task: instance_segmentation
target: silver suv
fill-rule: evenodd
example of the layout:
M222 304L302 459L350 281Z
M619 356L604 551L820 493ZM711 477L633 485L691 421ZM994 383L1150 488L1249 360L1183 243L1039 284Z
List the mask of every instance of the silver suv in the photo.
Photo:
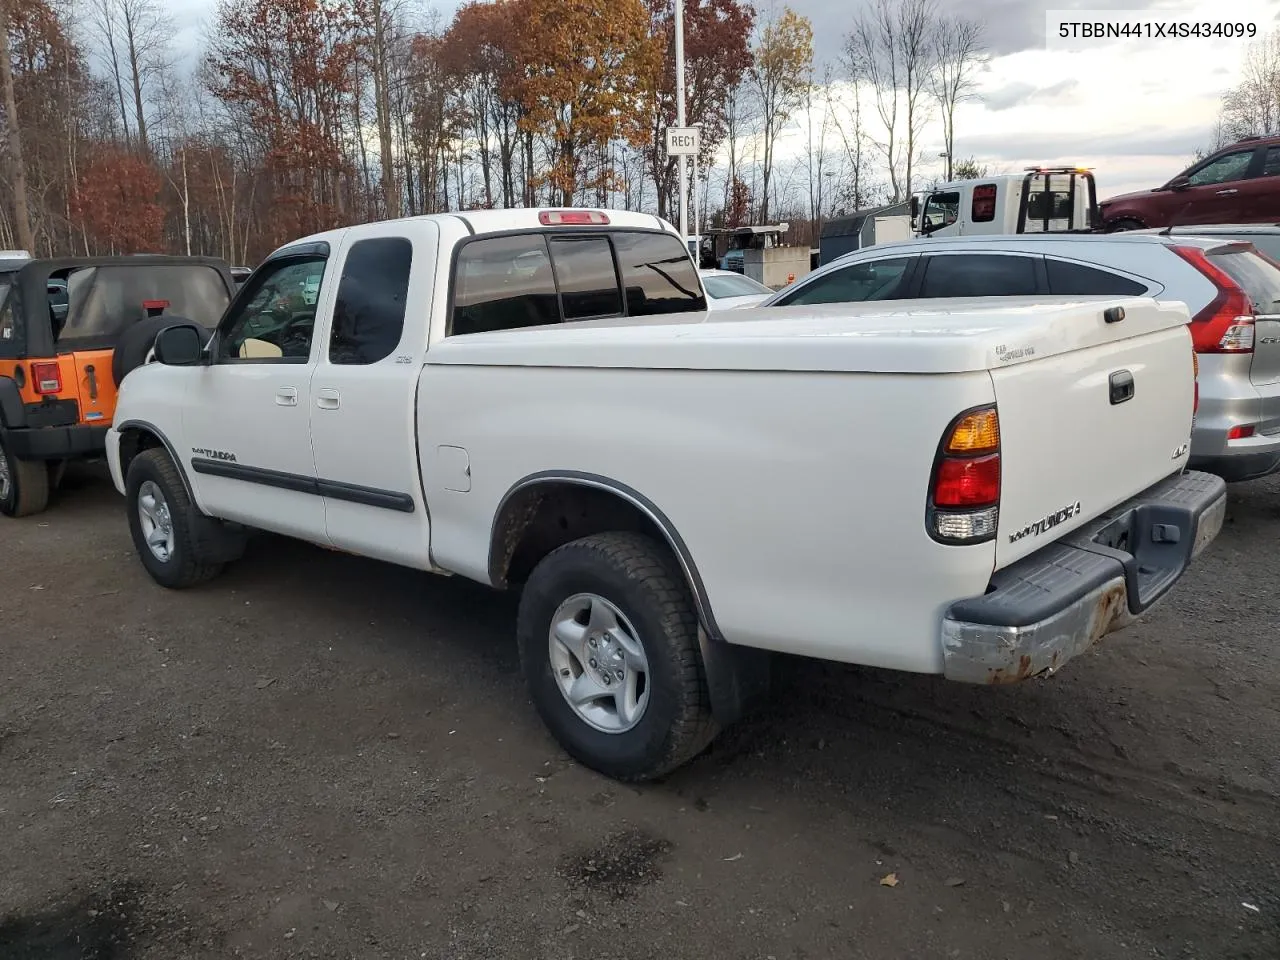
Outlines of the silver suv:
M1255 479L1280 470L1280 266L1248 242L1229 237L1155 233L1035 234L919 239L873 246L841 257L767 300L762 306L983 296L1146 296L1185 303L1192 317L1191 329L1199 360L1199 404L1193 428L1191 466L1236 481Z

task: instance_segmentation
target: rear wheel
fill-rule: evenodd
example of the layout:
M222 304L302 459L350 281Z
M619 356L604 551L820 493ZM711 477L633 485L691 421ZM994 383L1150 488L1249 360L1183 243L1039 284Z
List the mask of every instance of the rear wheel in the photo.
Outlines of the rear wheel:
M45 462L19 459L11 454L4 437L0 435L0 513L12 517L23 517L44 511L48 504L50 488L48 467Z
M178 589L194 586L209 580L221 573L224 564L209 557L205 539L198 535L200 526L214 522L199 513L190 499L176 467L165 450L153 447L138 454L129 465L126 480L130 530L141 562L155 581L163 586Z
M698 622L689 589L668 551L650 538L628 532L588 536L558 548L541 561L529 578L521 598L517 630L523 672L534 704L551 732L570 755L595 770L620 780L643 781L663 776L702 752L715 734L698 640Z

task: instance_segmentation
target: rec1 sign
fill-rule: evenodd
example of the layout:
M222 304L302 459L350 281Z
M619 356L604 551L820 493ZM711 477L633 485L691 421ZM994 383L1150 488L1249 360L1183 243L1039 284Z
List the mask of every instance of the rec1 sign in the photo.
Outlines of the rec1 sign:
M666 151L669 156L697 156L699 149L699 130L695 127L668 127L666 131Z

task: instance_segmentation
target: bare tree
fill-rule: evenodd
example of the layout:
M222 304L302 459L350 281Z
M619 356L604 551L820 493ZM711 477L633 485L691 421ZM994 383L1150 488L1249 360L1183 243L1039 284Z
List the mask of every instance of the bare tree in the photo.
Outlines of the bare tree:
M1280 30L1274 30L1250 45L1244 58L1240 82L1223 96L1219 125L1216 138L1218 147L1246 136L1269 136L1280 132Z
M170 67L170 41L173 31L168 14L153 0L93 0L90 25L99 45L98 56L108 64L118 101L126 142L132 142L132 135L136 135L137 145L144 154L150 151L148 110L153 98L159 96L163 73ZM126 107L126 90L132 103Z
M877 112L885 131L885 140L876 142L887 163L894 203L911 194L919 141L928 118L928 103L924 95L932 70L935 34L939 23L933 0L875 0L873 6L861 15L846 40L845 55L846 66L867 80L873 88Z
M802 106L813 59L813 33L810 21L785 6L779 16L767 20L761 25L754 53L754 62L748 72L757 96L760 109L762 157L761 161L760 222L767 223L769 212L770 182L774 165L774 149L778 137L797 109Z
M958 16L942 19L933 33L932 69L929 74L929 87L941 111L946 157L946 180L952 180L954 166L955 110L959 103L976 98L976 73L986 61L983 38L983 25L979 22Z
M9 14L7 0L0 0L0 86L3 98L4 117L7 130L7 154L10 168L8 177L14 193L13 205L17 242L20 247L35 255L35 244L28 205L27 182L19 118L17 110L9 38Z
M827 147L832 119L832 107L830 94L833 84L833 71L828 65L818 78L811 69L805 100L808 139L806 156L807 162L809 202L809 219L816 224L823 218L824 178L834 172L829 168ZM815 137L815 115L820 109L821 117Z

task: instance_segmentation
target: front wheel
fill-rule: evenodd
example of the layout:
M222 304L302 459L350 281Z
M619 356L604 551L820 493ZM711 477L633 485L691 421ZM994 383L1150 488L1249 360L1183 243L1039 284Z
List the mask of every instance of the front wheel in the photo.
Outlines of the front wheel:
M588 536L558 548L540 562L526 582L520 604L517 631L523 673L536 709L556 739L577 761L618 780L639 781L659 778L696 756L716 735L698 641L698 622L689 589L668 550L649 538L628 532Z
M208 560L202 539L196 535L198 525L207 519L200 515L188 496L178 471L165 449L153 448L144 451L133 459L127 471L126 486L130 529L140 560L154 580L162 586L177 589L193 586L211 579L221 572L224 564Z

